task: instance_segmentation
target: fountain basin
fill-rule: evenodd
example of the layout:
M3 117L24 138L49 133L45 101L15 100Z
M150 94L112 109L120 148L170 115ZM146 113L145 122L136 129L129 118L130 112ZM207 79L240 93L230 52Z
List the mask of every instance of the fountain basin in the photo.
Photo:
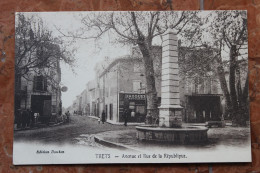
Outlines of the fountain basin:
M208 129L207 127L191 126L184 127L180 128L172 128L153 126L149 125L145 125L143 126L136 126L137 133L136 136L138 140L145 141L166 142L170 143L183 144L193 144L207 142L208 138L207 133Z

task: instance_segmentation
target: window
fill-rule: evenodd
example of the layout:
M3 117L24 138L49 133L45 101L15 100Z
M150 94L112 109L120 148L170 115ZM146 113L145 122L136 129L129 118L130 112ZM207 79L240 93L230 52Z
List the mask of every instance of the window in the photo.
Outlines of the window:
M47 78L43 76L34 76L34 78L33 87L34 91L47 91Z
M139 80L134 80L133 83L133 92L138 92L139 91L140 93L141 87L141 81Z

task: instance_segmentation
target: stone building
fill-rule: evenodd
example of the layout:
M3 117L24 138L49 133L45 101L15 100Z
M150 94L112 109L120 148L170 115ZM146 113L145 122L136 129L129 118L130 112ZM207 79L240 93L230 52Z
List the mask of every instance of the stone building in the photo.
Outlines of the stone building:
M206 48L191 49L184 47L179 47L179 54L180 76L180 94L181 106L184 108L182 113L183 117L182 118L184 122L193 123L203 123L210 120L220 120L222 115L221 108L221 102L223 99L222 92L213 61L211 60L214 56L214 50Z
M105 111L106 115L106 121L113 123L119 123L124 121L123 112L126 108L128 111L128 122L137 123L144 122L144 120L146 113L145 78L144 73L144 66L141 58L139 53L136 49L136 47L134 47L131 55L120 57L116 59L110 61L105 65L97 65L96 70L97 75L96 88L96 103L95 107L96 111L96 116L101 116L102 111ZM155 62L161 61L161 47L155 45L153 49L154 54ZM159 79L160 76L160 70L158 65L159 63L155 63L155 73ZM157 91L160 91L160 81L156 79L156 85ZM132 111L135 115L131 114ZM92 110L94 104L92 104ZM160 97L160 93L158 96Z
M124 96L134 94L139 95L143 92L141 87L144 87L144 82L145 84L144 77L141 75L142 73L140 66L139 68L141 60L136 58L127 57L123 57L117 59L110 64L99 77L99 87L98 89L100 93L99 96L99 114L104 110L106 114L106 120L109 122L123 122L122 112L127 105L125 105ZM143 110L145 110L145 98L143 98L143 101L140 106L143 106ZM120 99L120 95L124 95L122 99ZM130 122L135 120L129 119ZM146 113L142 112L144 114ZM134 104L136 103L131 103Z
M87 115L87 108L89 96L88 95L88 91L89 90L85 89L77 96L76 95L76 99L73 102L71 109L70 107L70 112L76 115Z
M29 109L34 113L39 113L39 122L46 123L56 120L57 116L61 115L62 108L60 83L61 79L61 72L60 63L58 58L50 58L47 62L43 63L39 63L39 65L32 70L32 68L26 75L22 76L16 75L15 96L15 113L16 119L20 111ZM22 65L28 63L28 59L23 59ZM47 63L52 64L50 68Z
M97 103L98 105L97 101L96 92L97 89L96 80L92 80L87 83L86 91L87 93L86 98L87 96L86 101L86 105L85 107L86 111L86 115L91 116L98 116Z
M88 98L88 92L86 88L85 90L82 90L84 91L80 94L82 99L81 104L81 111L82 115L87 115L87 108L88 110L87 106L88 100L89 96Z
M179 46L179 53L180 75L181 80L180 83L180 91L181 105L186 109L183 109L183 121L190 123L203 123L207 121L213 120L219 120L224 117L226 107L225 99L223 93L217 72L217 63L213 60L216 55L217 50L206 48L202 48L192 49L185 47ZM240 77L236 78L240 81L236 81L242 87L245 85L246 79L248 75L247 70L247 61L242 57L242 53L240 51L241 55L237 57L239 66L236 73ZM223 60L223 64L225 76L227 84L229 84L229 66L230 62L227 60ZM243 53L243 56L247 55L246 49L242 49ZM225 117L225 118L229 119L229 117Z

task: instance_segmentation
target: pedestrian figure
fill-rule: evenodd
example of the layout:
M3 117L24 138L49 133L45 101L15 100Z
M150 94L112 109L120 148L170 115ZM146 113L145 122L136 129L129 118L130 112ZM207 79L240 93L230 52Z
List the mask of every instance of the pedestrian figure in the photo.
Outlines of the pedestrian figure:
M67 111L67 121L69 124L70 120L70 113L71 112Z
M30 123L31 121L30 126L33 127L34 127L35 121L34 116L34 114L31 110L30 112Z
M22 111L22 117L21 115L22 119L22 128L25 128L26 127L27 119L27 111L25 110Z
M103 109L102 114L102 122L104 125L105 119L105 111Z
M30 117L31 113L30 109L27 109L26 114L26 126L29 127L30 127L30 119L31 115Z
M124 125L127 126L128 116L128 112L126 108L123 113L124 121Z
M98 121L99 125L100 124L101 118L99 116Z
M38 119L40 115L38 115L40 114L35 112L34 115L34 124L37 124L38 123Z
M63 113L63 122L66 123L67 121L67 113L66 111L64 115Z
M22 111L23 110L19 109L17 111L17 128L20 128L22 125Z
M136 116L137 122L141 122L141 116L138 110L136 113Z

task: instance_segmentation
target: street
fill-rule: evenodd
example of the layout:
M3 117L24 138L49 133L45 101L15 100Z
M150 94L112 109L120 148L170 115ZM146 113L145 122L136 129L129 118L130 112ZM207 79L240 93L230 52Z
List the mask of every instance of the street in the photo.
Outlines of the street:
M32 141L41 143L52 144L79 144L92 146L96 146L95 142L93 142L93 134L107 141L131 147L138 147L142 146L147 147L147 142L146 144L139 141L135 138L136 133L135 126L114 125L107 123L102 124L102 122L99 124L97 120L89 117L83 116L71 116L71 122L68 124L62 124L57 126L41 128L31 130L15 131L14 136L14 141ZM201 146L203 148L209 148L220 145L229 146L242 146L247 143L250 135L250 128L234 127L228 126L224 128L209 128L208 133L209 143ZM165 144L162 144L161 147ZM158 144L154 145L157 146Z
M71 120L69 124L62 124L58 126L42 128L38 129L27 130L19 131L15 131L14 136L14 140L17 141L36 141L42 143L52 143L65 144L63 143L69 144L73 144L76 142L75 139L76 138L82 134L96 134L102 132L118 130L132 129L136 128L134 126L130 126L124 127L126 126L113 125L106 123L102 124L102 122L99 124L97 120L84 116L71 116Z

